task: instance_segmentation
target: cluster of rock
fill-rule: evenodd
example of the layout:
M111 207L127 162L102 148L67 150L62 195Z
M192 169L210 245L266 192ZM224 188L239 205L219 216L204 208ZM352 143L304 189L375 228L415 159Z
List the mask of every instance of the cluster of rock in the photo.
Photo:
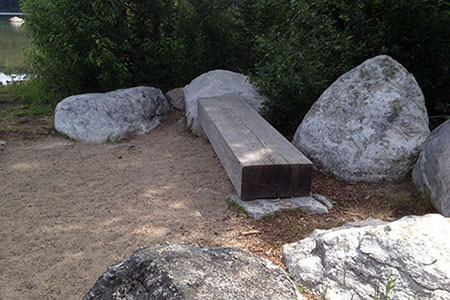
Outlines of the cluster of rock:
M450 121L446 122L429 134L427 114L423 95L413 76L400 64L388 56L379 56L365 62L342 76L325 91L311 108L295 134L294 144L323 169L345 180L368 181L392 180L404 177L414 166L413 181L422 191L429 193L434 207L445 216L450 217ZM282 255L291 275L299 285L307 287L324 299L450 299L450 220L440 215L409 216L391 223L371 219L328 230L317 230L301 241L283 246Z
M423 94L413 75L408 72L403 66L389 56L381 55L366 61L340 77L327 89L313 105L296 131L293 142L295 146L308 156L317 166L345 180L370 182L403 178L414 167L413 178L416 185L423 191L429 194L435 209L446 216L450 216L450 126L449 122L436 129L430 136L427 111ZM416 160L422 148L423 150L416 165Z
M8 75L1 72L0 73L0 85L8 85L24 81L28 80L28 79L27 75L23 74L8 74Z
M114 91L106 93L85 94L68 97L58 104L55 111L55 129L75 140L90 143L101 143L109 141L113 142L122 140L134 134L147 133L160 124L166 117L170 106L177 110L186 110L187 123L190 130L195 134L201 136L202 132L197 119L197 103L199 98L217 97L232 94L241 99L257 110L261 108L265 98L258 93L256 88L250 83L247 76L234 72L222 70L214 70L197 77L188 85L184 88L179 88L169 91L165 96L160 89L149 87L138 87Z
M439 300L450 299L450 220L436 213L424 216L406 217L390 223L372 219L348 224L338 228L327 230L316 230L308 237L295 243L283 245L282 254L290 274L300 286L305 287L324 299L342 300L353 299L434 299ZM265 259L251 255L237 249L226 248L208 249L171 244L163 244L148 248L141 248L129 257L111 266L97 281L84 297L85 300L118 299L305 299L298 292L295 285L283 270Z
M420 189L430 195L432 203L441 214L450 217L450 120L429 134L427 114L423 95L413 76L400 64L388 56L379 56L365 62L342 76L325 91L311 108L295 134L294 144L320 167L346 180L367 181L391 180L401 178L413 168L413 181ZM282 254L291 275L298 283L325 299L410 299L423 298L450 300L450 219L435 214L418 217L411 216L389 223L371 219L328 230L317 230L301 241L283 246ZM110 267L97 281L83 299L303 299L287 274L267 260L230 248L207 249L171 244L162 244L149 248L141 248L130 257ZM179 110L186 109L188 127L197 135L203 135L197 119L197 103L199 99L233 94L259 111L265 100L243 74L220 70L201 75L184 88L172 90L164 96L161 90L150 87L140 87L101 94L89 94L70 97L58 104L55 116L55 129L76 140L95 143L120 140L134 134L150 131L165 119L170 107ZM320 194L291 201L292 207L301 208L311 213L326 213L333 205ZM281 209L276 201L241 202L231 195L228 200L244 205L258 218L270 211Z
M442 214L450 217L450 182L449 125L442 126L433 133L424 145L429 134L427 113L423 94L414 77L400 64L389 56L382 55L368 60L338 78L320 97L313 105L296 131L293 143L319 167L345 180L369 182L402 178L412 169L421 149L424 149L413 172L414 181L419 188L430 195L434 206ZM170 91L164 96L161 90L150 87L140 87L115 91L103 94L88 94L69 97L58 104L55 114L55 129L76 140L93 143L121 140L135 134L149 132L165 119L170 106L178 110L186 110L187 125L194 134L203 136L197 117L197 103L200 98L216 98L230 94L250 104L256 111L260 111L266 98L260 94L245 75L225 70L214 70L197 77L188 86Z

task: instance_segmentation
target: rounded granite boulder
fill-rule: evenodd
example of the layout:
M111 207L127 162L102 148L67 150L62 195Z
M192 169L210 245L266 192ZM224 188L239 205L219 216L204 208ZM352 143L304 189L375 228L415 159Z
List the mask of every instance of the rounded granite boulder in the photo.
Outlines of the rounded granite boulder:
M78 141L90 143L101 143L109 141L113 142L121 140L134 134L147 133L156 127L165 119L169 109L169 105L167 100L160 89L149 87L142 87L138 87L118 90L106 93L98 93L77 95L66 98L57 105L55 112L55 129L73 139Z
M425 145L413 170L412 176L415 184L422 191L430 194L431 201L436 210L446 217L450 217L450 120L444 123L434 130L432 132L426 140Z
M214 70L203 74L194 79L191 83L184 88L184 93L186 105L186 114L188 127L195 135L202 136L202 130L198 120L198 100L201 98L214 98L226 95L232 95L244 101L257 111L260 111L263 103L266 99L265 97L259 94L255 86L250 83L248 77L242 74L225 70Z
M369 218L363 221L346 224L340 227L327 230L316 230L309 236L295 243L287 244L282 247L282 254L287 267L291 275L296 281L300 285L310 289L318 296L326 295L326 299L340 300L387 299L430 299L443 300L450 299L450 229L450 219L437 214L430 214L423 216L407 216L393 222L389 223ZM387 296L385 287L390 284L396 285Z
M340 77L327 89L313 105L296 131L293 143L317 165L323 169L345 180L373 182L383 180L394 180L404 177L411 169L429 132L427 113L423 94L413 75L391 57L382 55L368 60Z
M110 267L97 281L85 296L83 300L99 300L116 299L141 300L160 299L181 300L210 299L221 300L230 299L287 300L304 299L298 292L295 285L283 269L262 258L251 255L238 249L226 248L211 249L164 243L150 248L146 247L138 250L128 258L121 261Z

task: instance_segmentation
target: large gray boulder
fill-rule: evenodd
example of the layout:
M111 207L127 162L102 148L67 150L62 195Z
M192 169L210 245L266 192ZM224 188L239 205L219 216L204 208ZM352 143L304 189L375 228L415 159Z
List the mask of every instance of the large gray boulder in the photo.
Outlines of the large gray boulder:
M205 98L219 97L225 95L234 95L246 102L254 109L259 112L266 98L259 94L257 90L249 81L248 77L239 73L223 70L215 70L203 74L196 78L188 85L184 89L184 93L186 105L186 115L188 128L195 134L201 136L202 134L202 130L198 120L198 108L197 110L198 99Z
M437 128L430 134L425 143L424 147L414 168L412 175L414 183L424 192L429 193L431 197L431 201L436 210L445 216L450 218L450 119Z
M282 254L291 275L299 284L311 289L315 294L320 295L326 294L326 299L340 300L377 299L385 299L386 289L389 283L394 283L395 287L389 294L389 299L428 299L439 300L450 299L450 219L437 214L422 216L409 216L390 223L385 223L371 219L359 223L349 224L339 228L328 230L316 230L308 237L296 243L289 244L282 246Z
M169 110L169 105L167 100L161 90L151 87L136 87L134 88L123 89L105 93L85 94L68 97L58 104L55 111L55 129L59 132L63 133L75 140L90 143L100 143L108 141L118 141L131 135L136 134L149 132L161 123L165 118Z
M298 293L295 285L283 270L267 260L246 253L237 249L225 248L207 249L171 244L161 244L151 248L142 248L138 250L130 257L110 267L97 281L90 291L85 295L84 300L117 299L139 300L152 299L168 299L172 300L189 299L254 299L258 300L267 299L304 299Z
M403 177L410 171L429 132L428 125L428 117L422 92L415 79L403 66L389 56L378 56L368 60L337 79L320 97L314 104L295 133L293 143L320 167L345 180L374 182L386 179L393 180Z

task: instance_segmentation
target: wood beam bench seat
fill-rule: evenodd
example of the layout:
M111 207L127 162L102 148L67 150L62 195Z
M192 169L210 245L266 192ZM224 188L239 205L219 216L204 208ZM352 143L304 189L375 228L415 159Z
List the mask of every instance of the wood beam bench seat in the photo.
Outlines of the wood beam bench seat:
M234 95L200 99L198 103L198 117L203 130L209 140L235 188L242 200L301 197L310 195L312 167L311 161L307 158L245 102Z

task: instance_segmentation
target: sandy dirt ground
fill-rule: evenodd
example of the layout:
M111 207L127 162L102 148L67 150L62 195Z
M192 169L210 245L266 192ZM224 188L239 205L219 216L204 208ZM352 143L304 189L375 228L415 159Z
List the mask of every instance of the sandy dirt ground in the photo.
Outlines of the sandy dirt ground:
M229 209L224 197L234 189L209 144L185 131L184 120L181 114L172 114L164 124L149 134L138 136L121 144L93 145L72 142L64 138L51 136L34 140L19 140L9 143L0 154L0 299L80 299L109 265L128 256L137 248L163 242L183 243L205 247L228 246L238 246L240 232L249 230L244 217Z
M227 205L226 196L234 191L224 170L208 142L192 135L186 129L183 113L173 111L164 123L149 134L141 135L118 144L91 145L74 142L60 136L55 136L48 118L26 116L19 113L12 114L11 109L19 109L16 103L5 103L3 110L8 109L7 118L0 119L0 139L7 140L7 145L0 148L0 300L33 299L80 299L108 266L128 256L139 247L165 242L180 243L203 247L235 247L266 258L283 267L280 248L284 244L300 240L317 228L326 229L369 217L393 220L406 215L435 212L429 201L420 196L408 178L400 182L373 184L346 182L314 170L313 174L312 191L327 196L336 204L328 215L308 215L299 211L286 211L257 221L249 218L237 209ZM319 299L309 293L307 299Z

